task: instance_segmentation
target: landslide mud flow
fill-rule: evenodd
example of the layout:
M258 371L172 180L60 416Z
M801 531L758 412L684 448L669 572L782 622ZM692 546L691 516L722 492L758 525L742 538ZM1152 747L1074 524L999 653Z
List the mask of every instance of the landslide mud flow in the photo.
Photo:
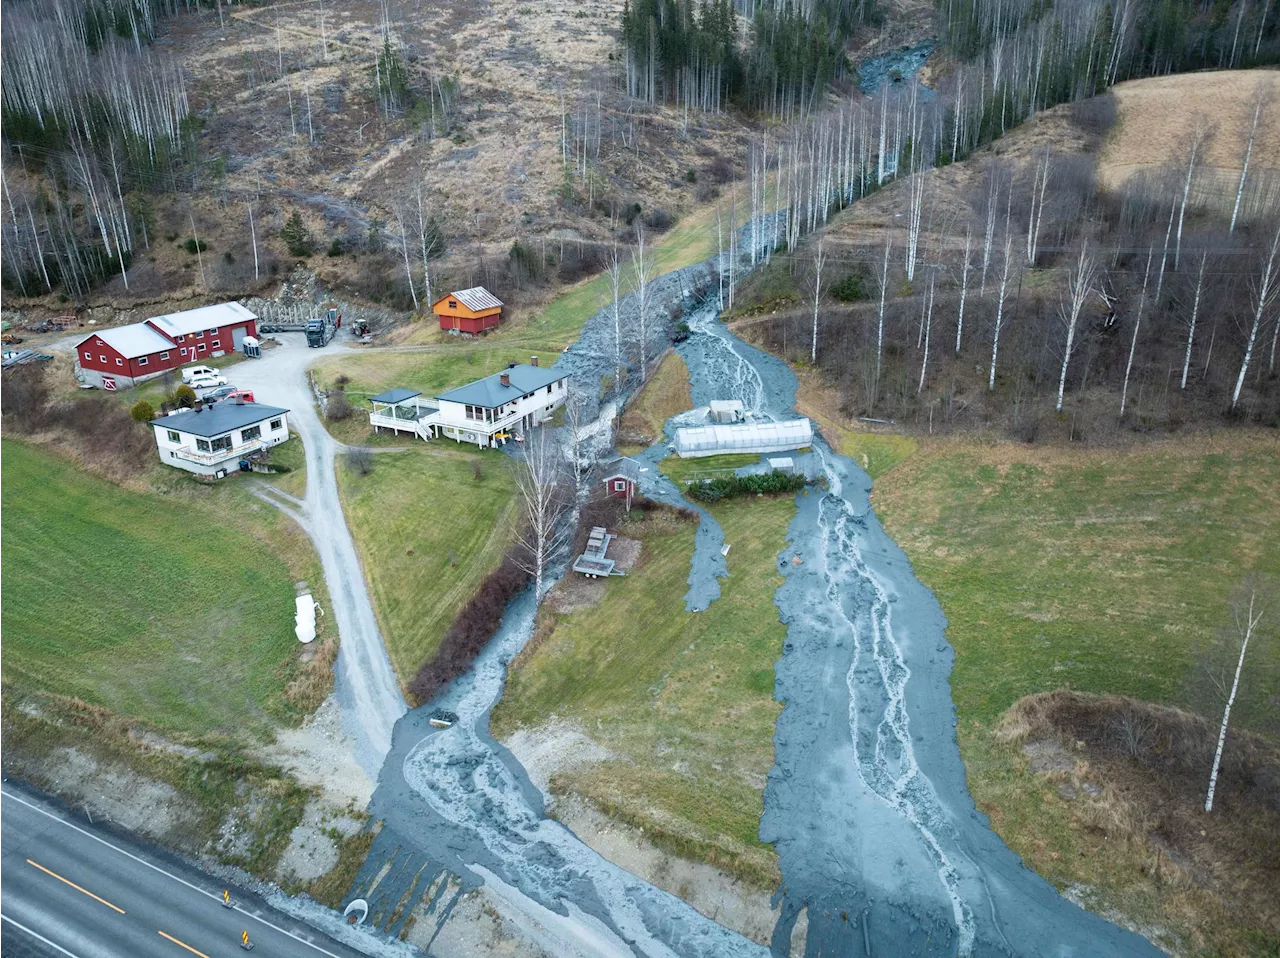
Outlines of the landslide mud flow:
M788 635L777 669L776 696L785 706L775 734L775 764L766 786L761 838L777 846L784 883L778 895L783 907L773 940L773 954L786 956L798 913L807 910L807 956L988 955L1132 956L1160 954L1145 940L1076 907L1019 862L978 813L967 791L954 730L955 718L948 682L953 659L940 607L869 509L870 480L858 467L819 440L814 444L828 487L801 496L778 567L785 579L775 601ZM706 309L690 319L693 335L680 350L690 370L695 404L736 397L759 420L791 418L797 380L784 363L739 341ZM693 560L711 574L719 554L699 548Z

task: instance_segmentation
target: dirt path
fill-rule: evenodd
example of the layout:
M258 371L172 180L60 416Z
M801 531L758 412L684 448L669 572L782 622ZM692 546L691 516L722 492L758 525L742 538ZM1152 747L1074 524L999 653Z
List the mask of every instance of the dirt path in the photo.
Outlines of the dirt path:
M321 561L333 608L325 611L336 618L341 642L336 668L336 689L344 729L357 743L356 759L374 781L391 744L391 731L396 721L406 710L406 704L384 647L365 582L362 567L340 503L335 468L336 455L346 448L329 434L317 414L306 378L307 367L336 353L351 351L344 345L332 344L322 351L308 349L300 333L279 336L285 345L266 351L262 360L242 362L232 370L236 385L254 392L256 401L289 408L291 425L302 437L306 451L307 479L305 499L297 500L272 490L271 501L294 517L307 532Z

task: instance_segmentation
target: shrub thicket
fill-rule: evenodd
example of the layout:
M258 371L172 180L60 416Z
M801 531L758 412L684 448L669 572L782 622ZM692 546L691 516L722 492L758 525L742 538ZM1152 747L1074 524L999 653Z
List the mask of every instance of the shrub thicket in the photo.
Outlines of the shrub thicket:
M731 475L698 481L691 484L686 491L689 498L702 502L716 502L740 496L753 494L776 495L797 492L805 486L807 481L803 475L789 475L777 469L767 473L741 476Z
M139 400L131 407L130 412L131 418L138 422L147 423L155 418L155 410L151 403L145 400Z

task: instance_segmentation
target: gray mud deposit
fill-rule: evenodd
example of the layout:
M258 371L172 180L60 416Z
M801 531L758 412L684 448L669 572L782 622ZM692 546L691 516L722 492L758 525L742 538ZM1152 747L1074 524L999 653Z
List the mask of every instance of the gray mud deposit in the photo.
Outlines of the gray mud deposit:
M966 789L948 681L952 660L940 608L870 512L868 476L819 440L805 460L806 473L821 472L827 484L797 496L798 510L778 562L785 580L774 600L788 632L774 692L784 706L775 734L776 759L766 787L760 837L777 845L783 878L772 954L788 955L793 929L803 912L808 924L806 956L991 955L1119 956L1159 954L1145 940L1080 909L1023 866L979 816ZM763 956L767 950L717 924L681 901L601 858L561 824L546 818L542 795L513 756L488 734L488 714L502 693L507 664L531 636L537 600L527 591L511 603L499 630L470 671L432 702L399 720L370 811L385 823L350 895L368 898L378 925L398 933L417 899L426 898L438 931L466 890L482 884L512 912L539 924L565 956ZM687 316L693 335L678 348L690 370L694 403L737 397L757 420L789 418L797 382L784 363L739 341L717 320L718 310L710 304ZM712 516L701 513L685 607L703 611L720 597L723 534ZM582 383L612 373L612 317L604 310L588 323L580 342L558 360ZM707 288L715 263L663 277L658 311ZM659 443L642 455L644 493L684 507L692 506L655 467L667 450ZM446 731L430 727L427 714L439 706L459 715ZM671 320L655 317L654 346L669 333ZM592 412L606 418L617 405L608 402ZM671 424L698 418L696 411L676 417Z

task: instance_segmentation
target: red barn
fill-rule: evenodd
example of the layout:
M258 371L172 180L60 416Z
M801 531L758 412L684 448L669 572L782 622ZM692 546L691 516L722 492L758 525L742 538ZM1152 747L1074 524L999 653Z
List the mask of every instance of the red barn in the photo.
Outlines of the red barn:
M439 321L440 329L456 333L477 334L498 326L500 322L503 303L482 286L451 292L433 304L432 308Z
M245 336L257 336L256 315L239 303L231 302L154 317L142 322L95 332L77 344L77 377L81 382L109 390L128 388L142 381L189 363L215 358L240 349Z

